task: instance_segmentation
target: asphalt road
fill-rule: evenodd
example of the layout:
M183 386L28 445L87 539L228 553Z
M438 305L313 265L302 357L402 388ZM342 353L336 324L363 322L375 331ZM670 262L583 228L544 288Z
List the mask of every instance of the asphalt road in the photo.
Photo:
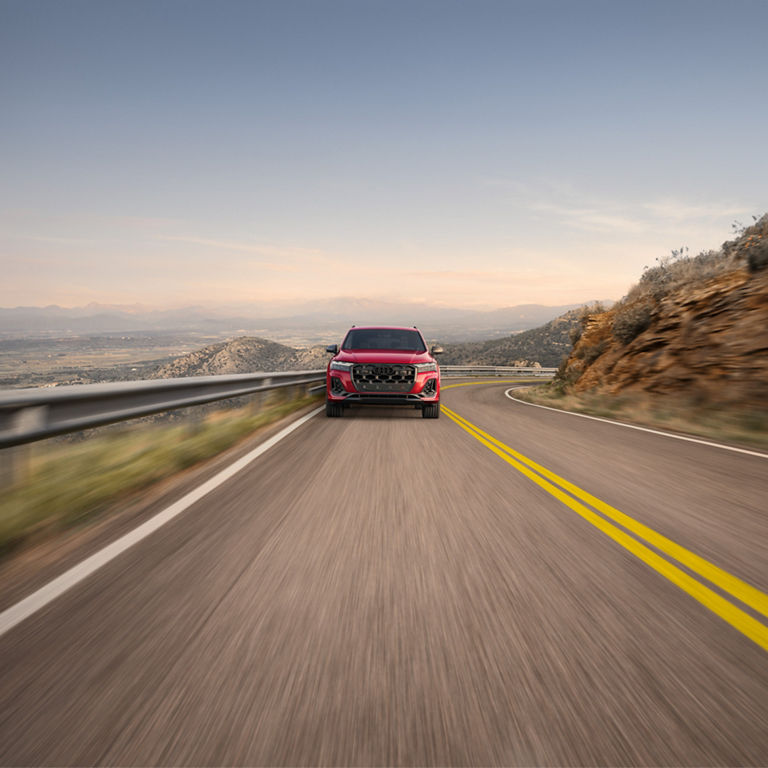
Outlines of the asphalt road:
M0 765L768 765L768 653L764 647L768 582L768 460L518 405L504 397L505 384L492 383L446 389L442 401L454 413L485 432L485 437L447 417L427 421L411 409L361 409L339 420L318 415L194 506L0 638ZM574 484L566 491L553 478Z

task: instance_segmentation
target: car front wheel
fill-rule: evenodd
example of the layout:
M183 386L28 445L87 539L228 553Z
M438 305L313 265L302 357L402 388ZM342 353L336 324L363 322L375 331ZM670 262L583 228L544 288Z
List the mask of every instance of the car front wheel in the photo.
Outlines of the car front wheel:
M343 414L343 404L329 401L326 401L326 417L341 417Z
M440 412L440 406L439 402L432 404L425 404L422 408L422 418L439 418Z

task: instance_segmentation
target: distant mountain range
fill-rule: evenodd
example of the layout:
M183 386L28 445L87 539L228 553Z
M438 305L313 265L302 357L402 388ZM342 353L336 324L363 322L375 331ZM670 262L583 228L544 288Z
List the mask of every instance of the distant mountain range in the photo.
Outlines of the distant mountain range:
M418 325L429 339L445 342L497 338L539 326L580 305L551 306L527 304L486 311L438 306L422 303L401 303L342 297L296 305L237 305L210 308L195 306L166 310L151 309L140 305L125 306L93 304L76 308L64 308L60 306L0 308L0 334L6 336L30 336L55 333L91 334L181 332L218 333L245 333L268 336L280 340L302 341L307 344L336 341L351 325L375 324Z

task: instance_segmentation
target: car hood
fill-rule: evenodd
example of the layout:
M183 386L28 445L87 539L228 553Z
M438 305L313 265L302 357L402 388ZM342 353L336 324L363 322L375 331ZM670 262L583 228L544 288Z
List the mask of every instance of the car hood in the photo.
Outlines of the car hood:
M356 350L354 351L344 351L335 357L336 360L342 362L359 363L402 364L411 364L430 363L435 361L427 352L420 353L398 350Z

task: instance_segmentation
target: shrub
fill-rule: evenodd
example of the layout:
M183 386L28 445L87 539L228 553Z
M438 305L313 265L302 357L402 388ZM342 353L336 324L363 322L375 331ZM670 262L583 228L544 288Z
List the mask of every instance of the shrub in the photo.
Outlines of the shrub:
M598 342L590 344L583 342L575 348L573 355L578 359L584 360L586 367L592 363L605 352L608 346L608 340L604 339Z
M605 352L608 346L608 341L604 339L599 342L590 346L582 345L579 349L579 356L582 357L587 365L591 365L596 360Z
M749 272L756 272L768 266L768 237L758 235L753 238L744 246L747 253L747 261Z
M583 332L583 327L581 323L575 326L570 330L569 335L570 342L573 347L580 339Z
M578 379L580 373L568 367L569 358L564 355L550 385L550 391L557 396L561 396L565 394L568 387Z
M653 314L651 306L647 304L635 304L631 305L621 305L617 308L613 323L612 330L614 337L623 344L628 344L649 327Z

